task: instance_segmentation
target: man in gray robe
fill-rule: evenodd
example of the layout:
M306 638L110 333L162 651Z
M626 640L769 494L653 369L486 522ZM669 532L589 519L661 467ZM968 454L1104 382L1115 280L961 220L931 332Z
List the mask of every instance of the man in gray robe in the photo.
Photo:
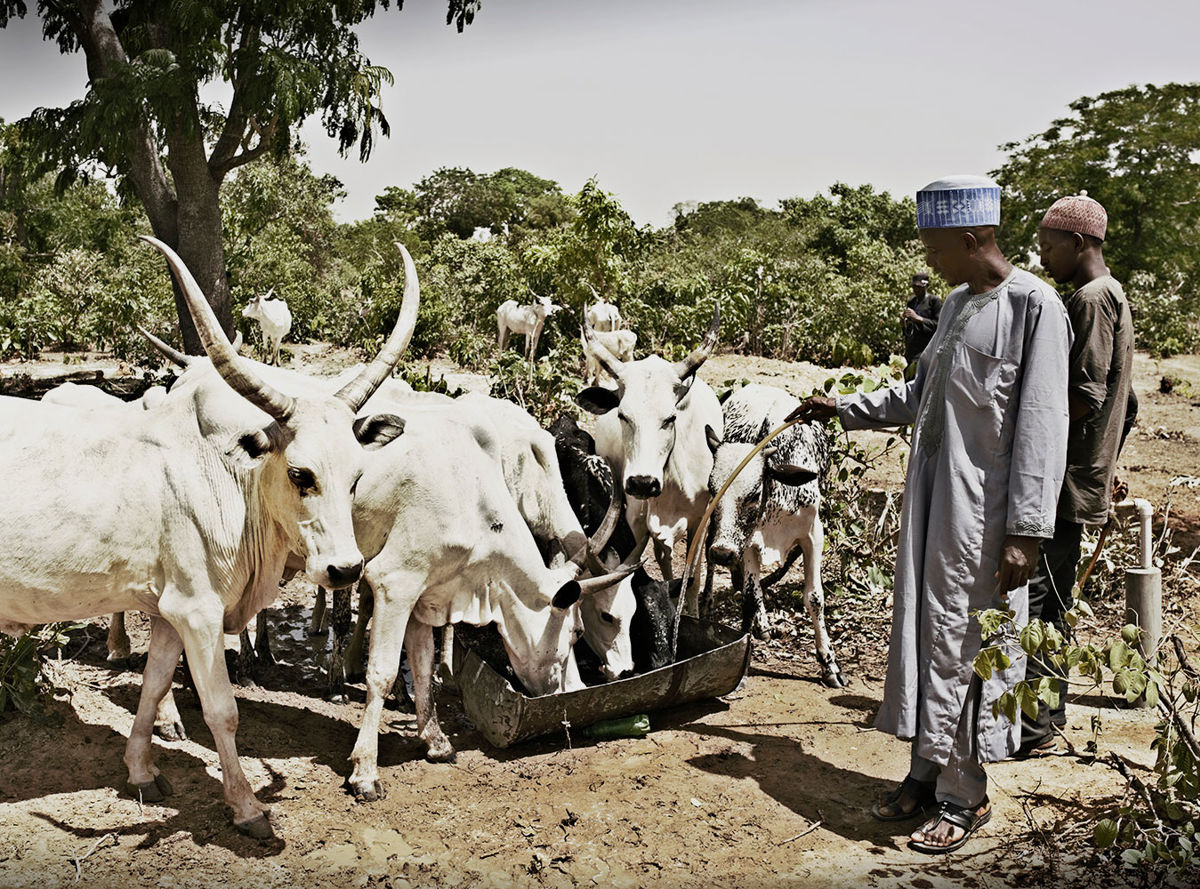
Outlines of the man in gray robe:
M1054 535L1057 500L1063 479L1068 422L1067 388L1070 329L1061 300L1052 287L1007 262L995 242L994 227L999 221L1000 186L982 177L955 177L933 183L917 193L918 226L929 266L956 287L946 299L938 327L911 381L868 393L805 400L791 418L816 419L838 417L847 430L915 424L907 472L896 567L893 622L884 697L875 725L912 743L909 777L872 812L887 822L915 817L937 804L936 814L910 836L911 848L936 855L958 848L991 816L983 764L1004 759L1019 747L1020 725L992 713L992 703L1024 677L1025 658L1018 648L1008 652L1013 663L984 682L973 671L973 660L985 644L974 612L995 608L1014 610L1018 627L1026 622L1028 581L1036 562L1039 541Z

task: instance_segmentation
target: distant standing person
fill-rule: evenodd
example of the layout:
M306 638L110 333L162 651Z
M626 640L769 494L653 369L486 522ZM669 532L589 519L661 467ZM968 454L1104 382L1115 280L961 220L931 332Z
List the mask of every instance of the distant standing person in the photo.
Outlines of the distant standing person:
M1048 209L1039 228L1040 264L1058 285L1071 285L1075 291L1064 300L1074 334L1068 370L1069 425L1066 472L1059 500L1054 536L1041 542L1037 571L1029 586L1029 617L1041 619L1068 633L1063 614L1071 607L1083 525L1103 525L1108 515L1117 457L1136 404L1131 388L1134 335L1130 309L1120 283L1109 274L1102 252L1108 217L1102 204L1083 194L1059 199ZM1055 747L1054 727L1065 725L1065 683L1060 683L1060 702L1053 709L1040 700L1037 719L1022 718L1022 743L1016 755L1021 758L1048 753ZM1027 665L1027 679L1032 682L1051 674L1032 658Z
M930 341L937 328L942 301L939 297L928 295L929 273L920 272L913 275L911 284L913 295L902 314L901 322L905 341L905 353L906 363L910 364L918 358Z
M1000 215L1000 186L979 176L960 176L934 182L917 193L918 228L928 264L955 288L947 297L938 329L918 360L915 378L886 388L832 398L809 397L787 419L839 418L847 430L915 424L906 476L894 583L893 614L885 687L875 726L912 743L908 777L871 811L880 821L900 821L934 813L910 836L909 847L932 855L956 850L992 815L984 764L1009 757L1018 749L1021 726L993 713L992 704L1024 676L1025 658L1019 648L1007 650L1013 663L982 681L972 666L985 641L975 612L993 608L1012 608L1018 626L1025 624L1027 583L1035 568L1039 541L1052 536L1063 475L1068 424L1067 367L1071 336L1063 305L1053 287L1006 261L994 238Z

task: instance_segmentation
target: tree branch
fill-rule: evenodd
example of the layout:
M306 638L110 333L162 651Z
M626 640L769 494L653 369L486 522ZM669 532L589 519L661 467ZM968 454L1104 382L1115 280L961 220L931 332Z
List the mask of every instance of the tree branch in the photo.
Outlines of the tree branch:
M219 181L231 170L245 161L233 163L236 151L248 136L247 127L250 122L246 112L244 91L247 80L246 74L237 67L239 56L249 45L258 43L260 32L258 26L252 24L243 33L235 51L230 45L231 76L230 81L233 88L233 93L225 125L210 155L209 166L214 177Z

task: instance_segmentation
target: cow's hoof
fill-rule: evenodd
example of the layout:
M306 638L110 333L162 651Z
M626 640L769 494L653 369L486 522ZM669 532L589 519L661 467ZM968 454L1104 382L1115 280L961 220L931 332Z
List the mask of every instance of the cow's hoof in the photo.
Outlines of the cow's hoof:
M126 790L132 798L136 799L143 803L158 803L173 793L173 788L164 775L159 774L151 781L142 783L126 782Z
M156 724L154 730L157 735L162 739L168 741L178 741L187 740L186 732L182 723L178 722L169 723Z
M365 788L356 786L351 787L355 797L356 801L364 803L374 802L384 797L385 793L382 781L376 780L370 786Z
M110 654L107 658L107 663L111 668L121 671L127 671L132 669L132 661L129 653L123 654Z
M262 841L274 839L274 831L266 814L261 814L256 817L244 822L233 822L238 832L257 840Z
M426 757L427 761L434 762L454 762L456 759L456 751L448 742L444 747L430 748L427 750Z
M328 698L331 703L344 704L348 702L348 696L343 692L339 692L335 693L331 693Z
M826 687L835 689L844 688L846 684L845 680L840 671L832 671L825 674L822 681Z
M760 626L753 629L753 633L754 637L761 642L769 642L771 638L771 633L769 629Z

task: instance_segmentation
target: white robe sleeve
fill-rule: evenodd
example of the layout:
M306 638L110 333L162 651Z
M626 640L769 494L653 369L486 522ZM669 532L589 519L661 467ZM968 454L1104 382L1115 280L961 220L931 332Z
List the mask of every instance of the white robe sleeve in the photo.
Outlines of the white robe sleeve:
M1006 530L1007 534L1048 538L1054 535L1057 503L1064 476L1069 419L1067 395L1069 374L1070 330L1062 303L1052 294L1037 292L1030 295L1022 360L1022 369L1010 467L1008 512Z

